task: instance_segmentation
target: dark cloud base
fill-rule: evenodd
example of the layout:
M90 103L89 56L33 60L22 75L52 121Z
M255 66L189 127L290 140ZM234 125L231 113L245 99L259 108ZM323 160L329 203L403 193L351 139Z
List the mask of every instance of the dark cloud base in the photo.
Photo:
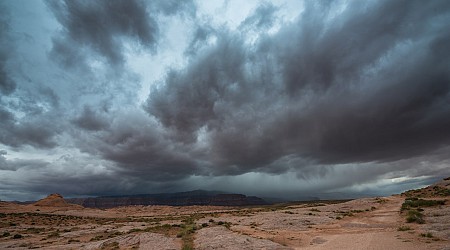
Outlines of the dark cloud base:
M185 70L169 72L164 84L152 90L147 102L146 110L166 127L174 131L175 140L188 144L198 143L198 132L204 128L208 133L210 172L221 174L239 174L263 168L288 155L309 159L322 164L332 164L393 161L429 153L449 144L450 134L448 128L450 124L449 94L450 81L449 60L444 51L449 51L448 43L444 43L450 36L443 21L449 19L449 7L447 3L439 2L428 3L409 1L381 1L374 3L353 3L331 21L324 22L328 15L332 15L334 9L316 2L308 2L303 13L295 23L287 24L274 36L262 36L256 45L247 45L243 36L229 31L214 31L218 42L192 58L189 66ZM257 19L257 15L264 15L263 11L258 11L249 20Z

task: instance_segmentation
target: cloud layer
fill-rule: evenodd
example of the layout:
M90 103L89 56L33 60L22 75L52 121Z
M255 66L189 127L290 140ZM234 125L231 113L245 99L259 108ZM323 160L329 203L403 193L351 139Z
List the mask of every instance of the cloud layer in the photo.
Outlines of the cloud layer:
M423 184L449 174L450 110L450 35L447 25L450 21L450 4L444 1L304 2L301 10L293 8L286 3L257 3L248 12L228 11L229 5L216 3L217 18L203 2L150 1L109 1L49 1L39 5L45 30L51 29L51 39L41 37L39 32L20 27L21 7L13 4L2 10L12 15L2 15L0 32L2 48L16 48L0 50L0 147L0 171L7 173L8 183L0 185L0 190L12 190L5 197L34 197L64 183L71 183L62 189L67 195L90 195L168 191L202 188L249 192L260 195L284 195L295 198L295 193L358 192L373 192L386 185L382 192L388 193ZM138 101L143 81L150 76L159 74L159 80L152 82L145 102ZM163 60L166 68L133 67L131 62ZM23 183L34 177L41 179L32 185ZM166 41L176 44L182 51L166 46ZM29 46L35 46L39 52L25 50ZM261 186L263 181L272 183L270 188ZM285 17L298 16L293 20Z

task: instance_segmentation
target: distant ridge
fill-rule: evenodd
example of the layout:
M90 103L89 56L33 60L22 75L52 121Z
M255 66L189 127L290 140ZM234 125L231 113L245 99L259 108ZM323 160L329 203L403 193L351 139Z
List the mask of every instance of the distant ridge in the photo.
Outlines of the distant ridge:
M95 208L109 208L122 206L139 205L159 205L180 206L199 205L222 206L240 206L263 205L270 204L259 197L252 196L248 196L241 194L232 194L215 191L194 190L194 191L171 193L149 194L126 195L114 196L105 196L85 198L80 198L64 199L69 203L80 205L84 207Z

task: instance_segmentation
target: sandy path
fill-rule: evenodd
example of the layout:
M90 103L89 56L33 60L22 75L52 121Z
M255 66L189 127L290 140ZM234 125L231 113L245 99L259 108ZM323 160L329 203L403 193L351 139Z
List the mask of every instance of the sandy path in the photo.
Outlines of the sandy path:
M420 241L410 232L401 232L397 231L398 226L403 225L404 219L400 217L399 211L404 198L399 197L387 197L385 203L376 210L370 212L358 214L352 217L347 217L331 225L324 225L322 229L319 225L318 229L309 234L312 238L309 246L303 246L294 249L313 249L317 250L324 249L394 249L443 249L446 247L442 244L431 246L425 242Z

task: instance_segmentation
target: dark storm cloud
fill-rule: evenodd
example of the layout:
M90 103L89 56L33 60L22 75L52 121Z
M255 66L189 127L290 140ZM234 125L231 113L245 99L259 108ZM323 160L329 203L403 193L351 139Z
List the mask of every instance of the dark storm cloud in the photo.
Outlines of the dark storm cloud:
M9 34L10 30L9 21L9 14L6 8L0 4L0 93L6 95L10 94L14 91L16 87L16 83L11 77L8 70L7 63L12 47Z
M180 1L176 0L156 0L158 1L153 1L149 2L149 4L153 10L154 9L160 11L165 15L174 15L178 13L185 13L190 16L195 16L196 12L196 7L195 3L191 0Z
M244 28L248 28L265 29L269 28L274 24L275 18L275 14L278 9L278 7L277 7L272 4L268 2L269 3L264 3L257 7L253 14L248 17L242 22L240 26Z
M16 83L14 81L8 74L5 63L5 60L4 60L2 55L0 55L0 91L1 93L6 95L10 94L14 91L16 87Z
M23 160L19 159L13 160L7 160L4 155L7 155L7 151L4 150L0 150L0 170L4 170L15 171L22 168L31 168L35 169L44 167L49 164L45 162L40 160Z
M157 43L160 32L156 16L160 12L166 15L173 15L179 12L185 12L191 15L195 15L195 6L192 1L152 1L148 3L142 1L114 0L110 1L48 1L48 5L55 15L58 21L63 27L61 34L53 38L53 44L52 55L66 66L74 66L83 62L89 52L83 49L87 48L105 58L113 65L120 65L124 62L123 49L124 51L123 42L132 42L133 46L139 45L151 51L156 51Z
M450 143L450 58L449 31L446 24L450 21L450 3L443 1L392 1L358 2L351 2L341 13L334 13L340 3L307 2L305 10L295 23L284 25L276 35L263 37L253 46L247 45L244 37L226 30L216 33L217 43L197 53L185 70L173 70L169 72L164 84L152 89L146 105L147 112L158 119L166 128L176 131L175 140L185 144L199 143L199 132L203 129L208 136L208 161L213 167L209 171L216 174L237 174L254 171L276 172L298 167L291 163L283 167L274 163L290 158L309 160L318 164L326 164L394 161L432 152ZM254 26L260 21L252 21ZM271 169L278 165L277 171Z
M45 116L36 118L34 117L25 118L18 121L12 113L4 109L0 108L0 118L2 121L0 124L0 143L14 147L19 147L25 145L29 145L40 148L50 148L56 146L57 144L54 139L54 137L59 131L48 117Z
M144 47L154 50L159 31L156 20L148 14L146 5L140 1L131 1L114 0L110 1L49 1L48 5L55 15L57 19L63 27L62 34L62 38L55 38L53 52L65 62L70 65L73 56L80 57L80 51L76 49L79 46L85 46L104 57L113 64L121 64L123 60L121 40L125 38L135 39L136 42Z
M85 106L82 113L79 117L74 120L75 124L81 128L88 130L95 131L103 129L107 127L108 123L107 119L97 112L93 110L90 106Z
M104 159L113 162L120 168L115 170L127 176L137 176L154 181L163 181L183 178L194 173L198 172L199 165L199 161L193 158L191 154L194 150L187 147L177 142L170 140L168 133L161 128L156 122L146 118L142 111L127 111L127 113L113 113L108 119L110 126L100 133L94 135L90 134L80 133L76 141L80 149L93 155L99 155Z
M205 26L202 26L196 27L195 31L194 31L190 42L185 52L186 55L191 56L196 55L200 48L201 48L206 45L207 45L207 40L212 37L211 36L215 34L216 32L212 27L204 25Z

